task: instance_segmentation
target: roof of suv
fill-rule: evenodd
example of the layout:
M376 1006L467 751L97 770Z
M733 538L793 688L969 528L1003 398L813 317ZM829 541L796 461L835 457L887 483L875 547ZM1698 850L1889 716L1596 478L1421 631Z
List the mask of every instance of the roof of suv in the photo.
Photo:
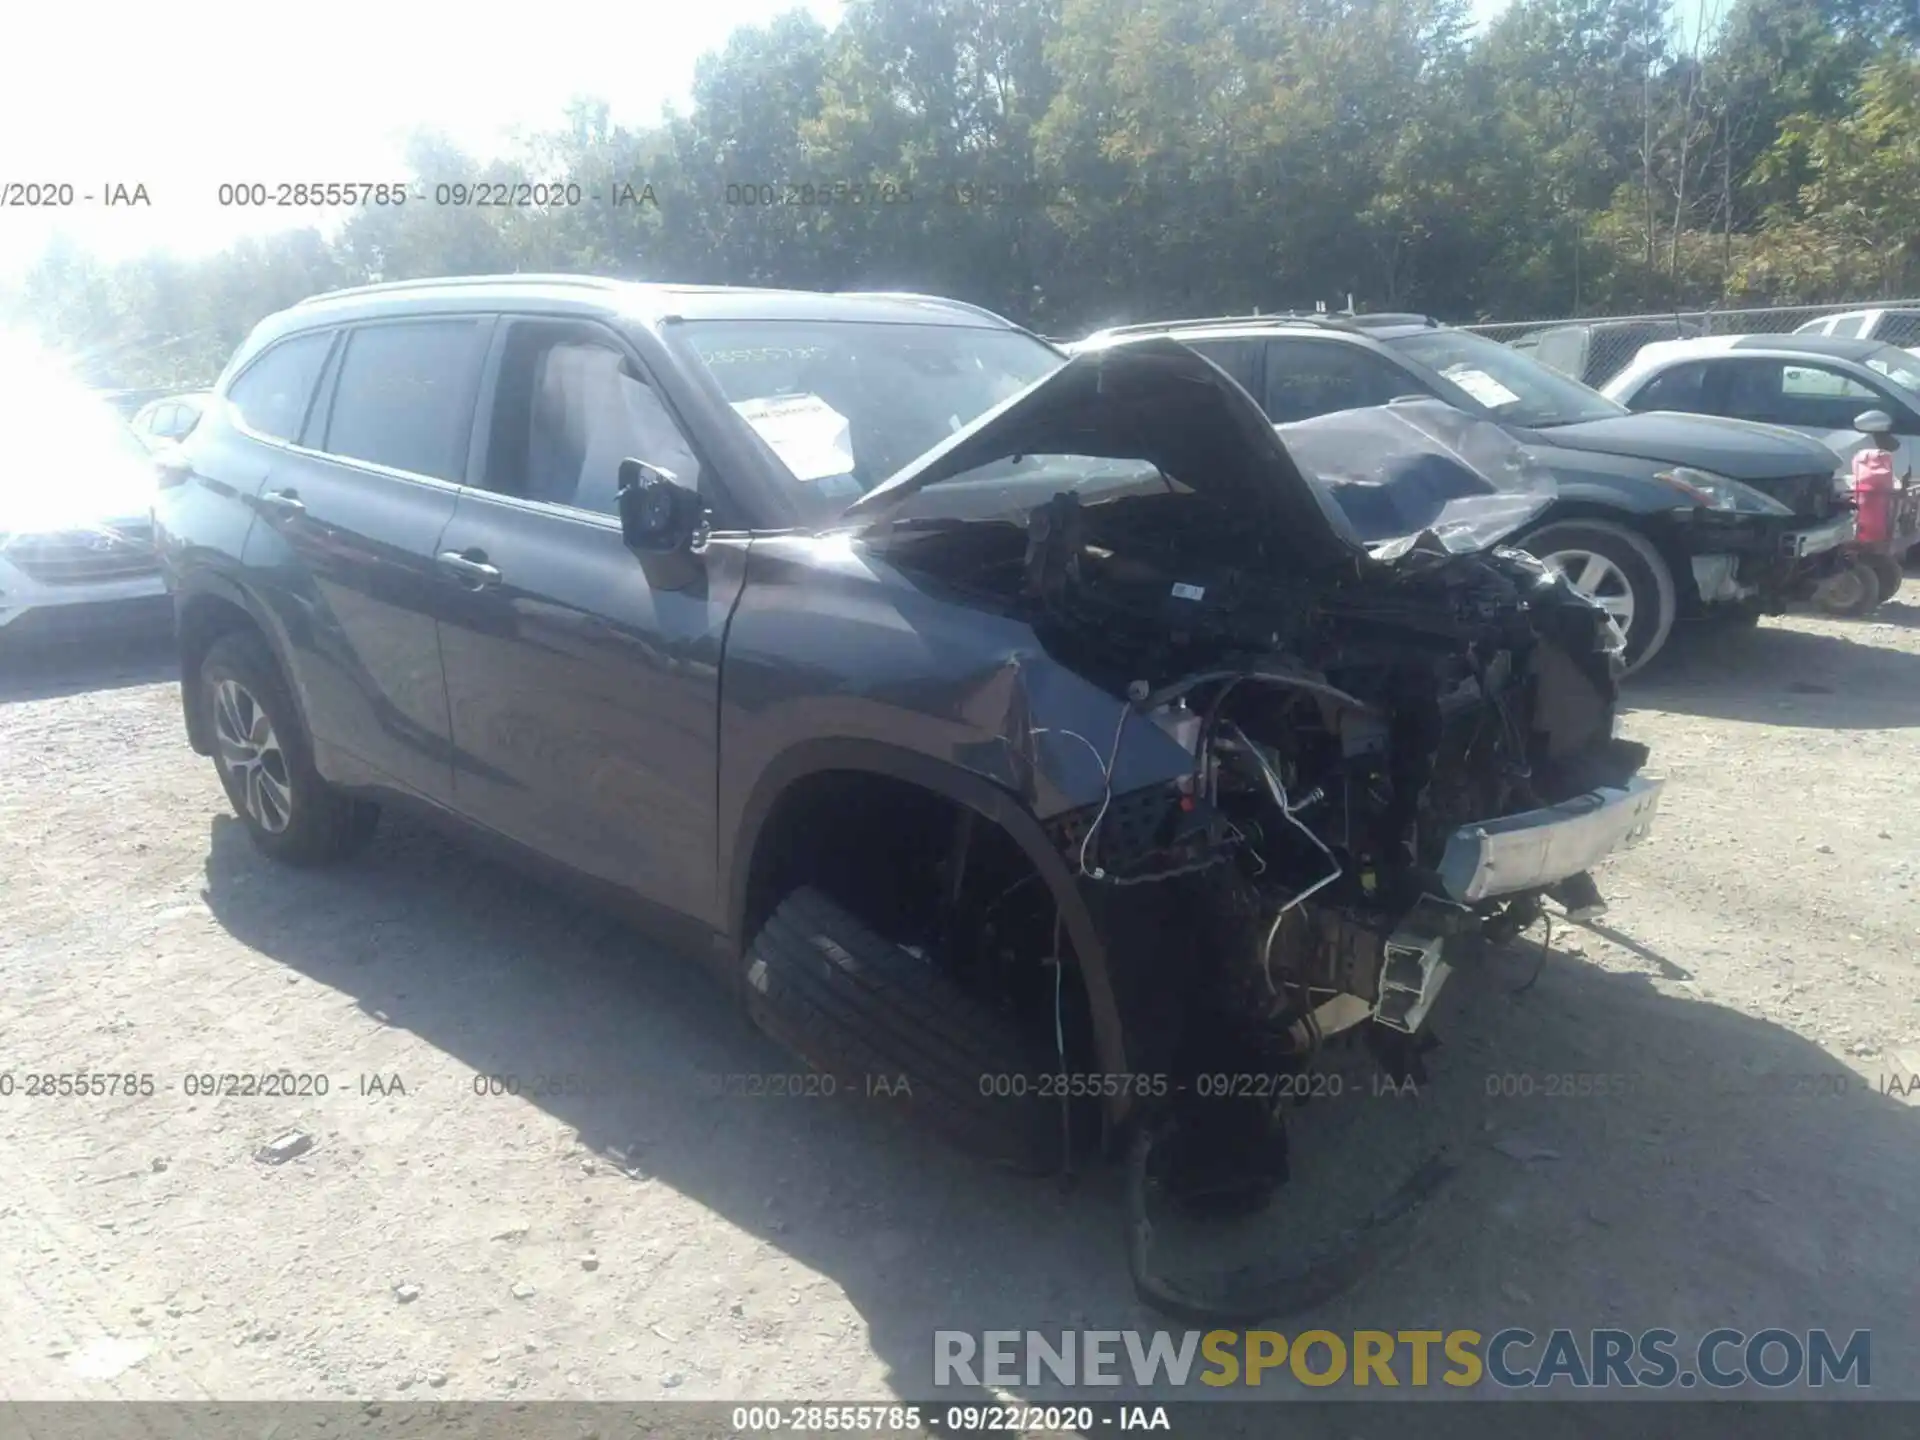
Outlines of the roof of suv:
M301 322L334 321L407 309L456 309L473 305L541 303L589 311L615 311L652 323L675 319L849 319L885 323L936 323L984 328L1018 328L1001 316L964 302L901 292L828 292L629 281L579 274L507 274L432 278L374 284L315 295L282 312L293 329Z

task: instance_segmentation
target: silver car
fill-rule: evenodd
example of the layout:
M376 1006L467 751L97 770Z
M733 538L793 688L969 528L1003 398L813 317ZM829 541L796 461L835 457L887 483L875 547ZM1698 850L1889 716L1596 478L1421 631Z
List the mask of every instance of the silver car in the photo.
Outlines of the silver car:
M1635 411L1670 410L1719 415L1792 428L1824 441L1846 461L1870 440L1855 425L1862 412L1882 411L1892 420L1892 431L1911 452L1920 440L1920 357L1881 341L1796 334L1720 336L1657 342L1644 346L1626 368L1603 388L1604 394Z
M157 485L156 458L109 405L84 394L12 394L1 404L24 407L18 424L8 424L9 456L0 470L0 642L93 633L163 622L171 612L153 546L151 512Z

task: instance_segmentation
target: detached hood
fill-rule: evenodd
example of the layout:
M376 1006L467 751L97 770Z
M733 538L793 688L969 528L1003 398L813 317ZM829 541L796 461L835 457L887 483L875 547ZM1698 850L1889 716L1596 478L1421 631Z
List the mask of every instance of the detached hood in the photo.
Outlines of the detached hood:
M879 519L920 491L1014 456L1068 455L1148 462L1188 489L1235 510L1309 565L1346 563L1363 550L1331 499L1306 479L1257 403L1216 365L1177 341L1158 337L1081 354L983 415L861 497L844 512L848 519ZM1050 497L1037 492L1035 504Z
M1664 464L1691 466L1749 483L1834 473L1837 463L1834 452L1819 441L1790 430L1727 418L1675 412L1647 412L1522 432L1536 445L1643 459Z

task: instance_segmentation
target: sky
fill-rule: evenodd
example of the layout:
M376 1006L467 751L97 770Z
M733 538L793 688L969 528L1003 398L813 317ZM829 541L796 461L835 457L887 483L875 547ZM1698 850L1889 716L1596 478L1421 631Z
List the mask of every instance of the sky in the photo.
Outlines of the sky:
M577 95L605 98L619 124L650 123L666 102L686 109L696 60L741 26L766 22L804 0L640 0L620 4L557 0L455 7L396 0L326 0L319 5L211 0L180 7L64 0L20 0L6 21L8 61L0 93L0 184L71 183L76 203L59 211L0 204L0 276L30 265L58 228L105 259L127 258L155 248L207 254L247 232L287 228L312 217L219 206L222 182L377 182L405 174L398 163L405 135L422 126L439 130L482 158L508 148L514 129L551 129ZM150 206L108 207L99 200L112 184L146 185ZM803 1L824 24L837 23L840 0Z
M841 0L636 0L621 5L564 0L459 10L396 0L326 0L321 6L211 0L180 8L80 0L21 0L8 20L10 63L0 91L0 202L11 185L71 184L74 204L46 210L0 203L0 279L20 273L59 231L109 262L160 248L187 255L211 253L244 234L327 222L316 212L220 206L222 183L377 182L405 175L399 161L405 136L421 126L443 131L467 153L483 159L510 148L514 132L554 127L574 97L605 98L619 124L651 123L668 102L687 109L695 62L740 26L762 24L801 3L828 26L838 22ZM145 187L148 205L108 206L103 200L113 186ZM1484 23L1508 0L1475 0L1475 18Z

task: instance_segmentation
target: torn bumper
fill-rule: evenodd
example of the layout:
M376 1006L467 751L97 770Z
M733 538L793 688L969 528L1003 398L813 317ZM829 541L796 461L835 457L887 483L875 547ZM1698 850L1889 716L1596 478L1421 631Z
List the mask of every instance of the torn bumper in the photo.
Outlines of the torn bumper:
M1786 556L1796 559L1804 559L1826 553L1854 540L1856 531L1856 518L1853 512L1849 511L1819 526L1789 532L1782 537L1782 550Z
M1691 567L1700 599L1705 604L1737 603L1759 592L1759 586L1742 582L1740 574L1740 555L1732 553L1695 554L1691 557Z
M1458 828L1449 839L1438 872L1448 897L1464 904L1544 888L1590 868L1612 851L1638 842L1650 829L1665 781L1634 777L1619 787L1602 787L1559 804Z

